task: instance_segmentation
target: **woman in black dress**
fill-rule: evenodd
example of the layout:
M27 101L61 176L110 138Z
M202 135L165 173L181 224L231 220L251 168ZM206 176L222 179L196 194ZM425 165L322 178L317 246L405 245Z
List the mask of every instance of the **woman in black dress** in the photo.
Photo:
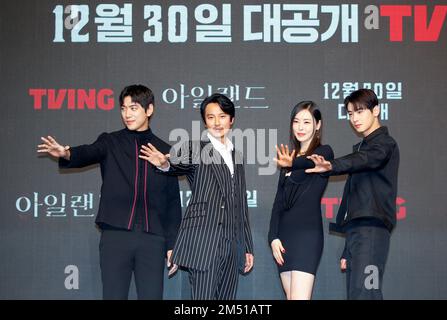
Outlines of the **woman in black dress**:
M322 253L324 240L323 233L321 209L321 199L328 182L328 178L320 175L305 173L305 169L314 168L314 163L306 157L315 154L321 155L326 159L333 159L334 155L330 146L321 144L321 131L322 123L321 114L314 102L310 101L304 101L297 104L292 110L290 125L290 137L294 150L290 153L287 145L277 149L277 156L276 161L281 169L276 197L273 206L268 237L274 257L278 265L281 280L288 300L311 298L315 276Z

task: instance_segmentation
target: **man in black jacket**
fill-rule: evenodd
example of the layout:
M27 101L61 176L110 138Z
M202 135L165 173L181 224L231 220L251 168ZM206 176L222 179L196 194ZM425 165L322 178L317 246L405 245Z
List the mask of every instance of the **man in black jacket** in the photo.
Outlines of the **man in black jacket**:
M327 162L322 156L314 155L308 157L315 163L315 168L306 170L308 172L325 173L331 175L349 174L344 190L342 200L335 223L330 225L330 230L337 233L346 234L346 244L341 260L341 269L346 270L347 282L347 299L382 299L382 280L389 248L390 234L396 223L396 204L399 156L399 150L396 141L389 135L386 127L381 126L379 120L380 110L376 94L370 89L361 89L352 93L345 99L344 103L349 115L351 124L357 132L363 136L363 140L353 148L353 153Z
M154 96L150 89L141 85L130 85L122 91L119 98L122 120L127 128L111 133L102 133L93 144L74 147L62 146L52 136L42 137L43 144L38 145L38 152L46 153L59 158L59 167L64 168L77 168L99 163L103 182L101 188L101 198L96 223L101 230L100 251L100 264L104 299L127 299L132 275L134 273L138 299L162 299L163 290L164 260L167 256L168 265L181 219L181 211L178 182L177 178L157 173L154 167L138 157L141 146L150 143L169 153L170 146L154 135L149 127L149 121L154 109Z

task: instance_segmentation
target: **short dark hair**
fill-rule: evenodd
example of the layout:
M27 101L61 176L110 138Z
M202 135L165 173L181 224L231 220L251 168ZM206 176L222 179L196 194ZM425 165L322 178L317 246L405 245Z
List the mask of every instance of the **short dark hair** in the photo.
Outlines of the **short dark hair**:
M296 116L300 111L304 110L308 110L312 116L315 121L315 125L321 122L320 129L315 131L314 135L308 148L305 155L307 156L312 155L317 147L321 145L322 131L323 126L322 119L322 115L316 103L312 101L303 101L295 105L291 112L290 125L290 140L293 147L298 153L301 149L301 143L297 139L294 133L293 128L293 122Z
M202 102L200 108L200 110L203 121L205 121L205 110L207 105L211 103L217 103L220 107L223 112L229 115L231 119L233 119L235 115L235 108L233 103L229 98L222 94L218 93L215 93L210 96L205 98Z
M124 101L125 97L130 96L132 102L139 103L143 107L145 111L148 109L150 104L154 104L154 96L152 90L147 87L143 85L139 84L140 85L131 85L127 86L122 90L120 94L119 99L120 106L122 106Z
M360 89L353 92L344 99L344 104L347 111L347 108L349 103L353 104L354 108L354 112L360 109L364 109L366 108L372 111L373 108L378 105L378 100L377 96L373 90L369 89Z

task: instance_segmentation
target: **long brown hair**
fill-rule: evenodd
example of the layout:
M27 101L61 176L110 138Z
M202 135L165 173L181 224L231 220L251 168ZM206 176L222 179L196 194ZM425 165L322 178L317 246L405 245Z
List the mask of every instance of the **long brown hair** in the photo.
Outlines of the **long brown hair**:
M308 148L305 155L306 156L312 155L314 151L317 147L321 145L321 140L322 118L321 113L318 108L315 102L311 101L303 101L295 105L291 112L290 129L290 141L292 146L296 151L297 154L301 148L301 143L297 140L293 131L293 122L296 114L303 110L307 110L311 113L313 118L315 121L315 127L320 120L321 124L319 130L315 130L314 135Z

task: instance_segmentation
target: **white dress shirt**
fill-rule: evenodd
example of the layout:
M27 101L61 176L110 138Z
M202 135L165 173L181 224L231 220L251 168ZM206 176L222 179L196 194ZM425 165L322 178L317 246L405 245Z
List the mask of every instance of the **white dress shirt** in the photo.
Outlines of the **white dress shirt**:
M232 157L232 152L234 148L234 147L233 143L226 136L225 144L222 143L208 132L207 136L213 146L219 153L223 159L229 170L232 176L234 175L234 165ZM158 167L157 168L162 171L167 172L170 168L170 164L168 160L168 165L166 168Z
M209 139L213 146L219 153L223 159L229 170L232 176L234 175L234 165L232 157L232 152L234 148L233 144L226 136L225 139L225 144L224 144L217 139L208 132L207 135L208 139Z

